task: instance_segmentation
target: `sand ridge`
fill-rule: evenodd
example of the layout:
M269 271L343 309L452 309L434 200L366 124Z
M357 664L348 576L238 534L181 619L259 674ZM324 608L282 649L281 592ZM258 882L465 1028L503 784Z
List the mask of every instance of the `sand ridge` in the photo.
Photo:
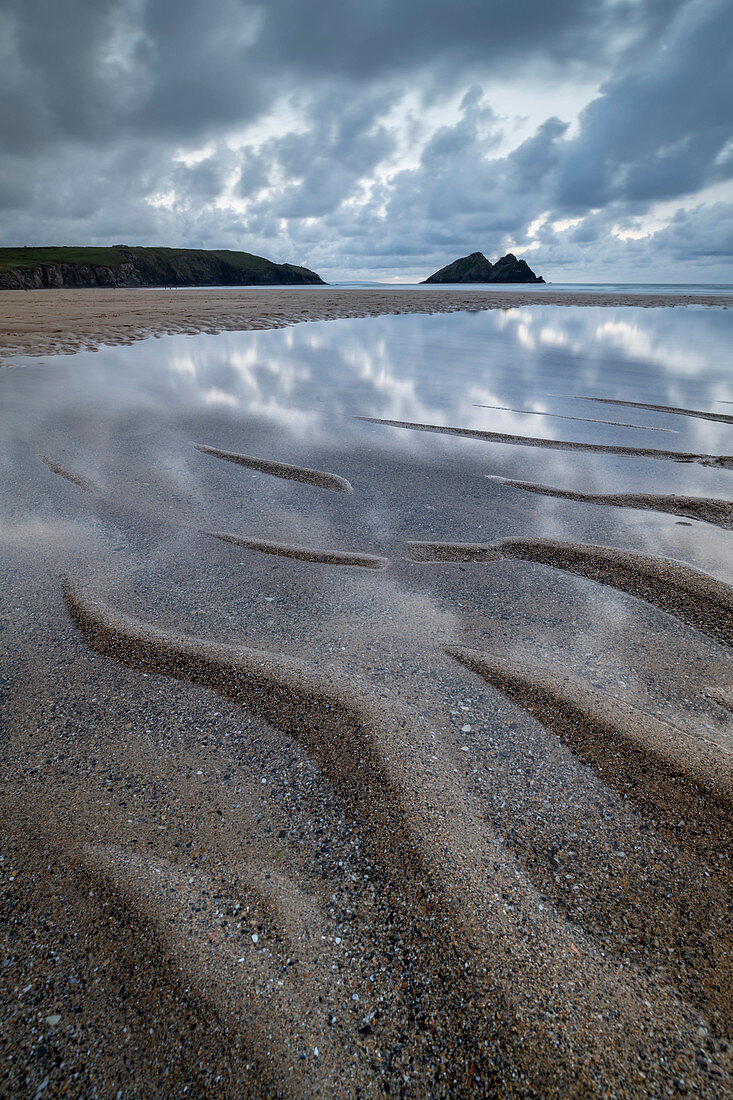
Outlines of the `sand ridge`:
M225 532L203 531L201 532L219 540L267 554L315 563L361 567L374 570L385 568L388 560L376 555L356 552L321 549L275 542L259 539L246 538Z
M322 488L340 492L353 493L353 488L348 480L338 475L327 472L222 450L206 445L196 444L196 449L203 453L264 473L287 480L292 480Z
M647 431L657 431L678 434L676 430L667 428L623 422L619 422L593 418L577 417L541 410L523 409L504 406L474 403L472 407L501 411L505 411L527 415L531 415L589 423L602 424L610 426L628 428Z
M693 418L729 424L733 424L733 416L725 414L699 410L693 410L688 408L599 397L590 397L568 394L551 395L574 400L589 401L605 404L631 408L635 408L685 416Z
M46 455L39 453L38 458L50 471L74 484L85 492L98 493L99 491L98 487L90 480L81 475L69 470L65 467Z
M481 563L506 558L522 560L567 571L617 589L649 603L725 645L733 646L733 587L686 563L607 546L580 544L550 539L513 537L486 544L442 543L419 542L407 544L411 560L418 562L466 562Z
M613 752L609 739L628 741L646 755L655 757L662 764L696 783L713 800L733 805L733 753L697 732L694 736L591 685L568 671L559 676L556 669L546 669L537 663L521 662L502 656L448 647L447 652L551 727L566 738L598 741L597 752Z
M598 505L664 512L707 522L725 529L733 529L733 502L721 499L695 497L670 494L666 495L631 493L618 493L602 494L573 491L502 477L498 475L485 475L488 479L509 487L536 494L567 500Z
M495 443L588 453L647 458L685 463L698 463L705 466L733 469L733 455L714 455L669 451L659 449L547 439L460 427L426 424L357 415L355 419L365 422L416 431L449 435Z

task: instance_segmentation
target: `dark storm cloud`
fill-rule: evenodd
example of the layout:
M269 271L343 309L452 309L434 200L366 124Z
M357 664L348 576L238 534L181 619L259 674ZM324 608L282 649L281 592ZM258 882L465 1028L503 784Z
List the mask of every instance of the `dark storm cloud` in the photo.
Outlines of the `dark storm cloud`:
M701 206L689 211L681 210L676 213L668 226L656 234L657 243L677 259L683 262L689 262L690 255L700 255L714 259L733 257L733 203L717 203L708 207Z
M677 19L665 44L649 64L646 60L609 81L581 116L581 133L564 153L556 194L560 207L579 211L621 200L636 204L692 193L703 185L731 175L733 156L716 163L733 129L733 5L727 0L706 0L692 5Z
M640 253L643 245L614 238L614 225L646 215L658 201L688 198L733 174L731 107L733 6L728 0L518 0L511 4L473 0L266 0L62 0L4 0L0 20L0 240L6 243L151 241L196 246L240 247L330 270L434 267L476 247L495 255L532 233L550 258ZM569 119L537 116L533 132L512 150L515 120L501 116L491 92L503 83L534 88L539 80L601 86L572 129ZM679 211L647 244L671 258L684 245L704 259L726 256L730 234L718 234L720 252L711 251L716 217L730 224L724 207ZM261 122L275 107L293 113L290 132L268 132ZM450 121L426 132L422 112L450 103ZM257 122L258 134L243 146L236 133ZM578 224L557 231L552 224L569 216Z
M153 133L188 140L221 127L246 122L259 115L277 93L299 86L304 78L317 84L338 80L359 86L383 79L406 81L419 69L441 69L441 74L498 71L539 58L545 63L591 64L613 55L632 30L634 41L645 40L663 16L667 21L683 0L556 0L552 5L538 0L517 0L513 3L478 3L474 0L374 0L320 0L308 5L299 0L218 0L214 5L192 0L5 0L0 18L3 39L0 71L1 139L9 151L63 138L106 143L128 134Z
M189 0L166 3L154 0L6 0L0 18L3 42L0 72L0 138L6 149L30 149L42 142L75 141L104 145L148 133L177 140L193 138L228 124L240 124L256 116L267 104L269 90L261 72L252 71L251 49L258 21L257 10L233 0L217 0L215 20L208 5Z
M469 0L399 0L393 3L386 0L321 0L304 15L302 0L271 0L263 28L262 46L273 60L306 76L321 76L325 71L356 81L401 74L439 63L443 77L458 66L461 73L503 71L521 58L522 65L534 61L581 64L609 57L618 47L618 27L625 24L630 33L645 36L656 31L681 4L682 0L646 3L635 0L555 0L551 3L532 0L516 0L512 3Z

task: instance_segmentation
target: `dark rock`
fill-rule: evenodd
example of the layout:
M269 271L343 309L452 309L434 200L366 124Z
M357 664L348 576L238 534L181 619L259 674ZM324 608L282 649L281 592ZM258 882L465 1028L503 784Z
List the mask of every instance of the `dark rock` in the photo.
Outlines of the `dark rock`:
M73 248L43 249L0 249L0 289L34 289L60 287L127 287L228 285L233 286L325 284L318 274L308 269L288 264L280 264L244 252L116 246L94 250L102 262L86 262L76 258L86 250Z
M524 259L518 259L510 253L499 259L493 267L490 282L513 283L543 283L544 279L535 275Z
M464 257L460 258L436 272L423 282L427 284L434 283L544 283L544 279L535 275L525 261L517 258L511 253L501 257L493 266L482 253L476 252Z

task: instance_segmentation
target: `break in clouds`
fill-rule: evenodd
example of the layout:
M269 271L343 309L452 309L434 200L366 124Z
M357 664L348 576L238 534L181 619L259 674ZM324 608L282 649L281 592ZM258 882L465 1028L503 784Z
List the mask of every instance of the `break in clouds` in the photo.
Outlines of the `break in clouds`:
M422 278L457 256L479 248L492 259L509 250L521 253L548 279L728 281L733 253L733 51L733 7L728 0L518 0L511 4L465 0L317 0L307 5L298 0L217 0L6 0L0 13L0 243L128 243L239 248L315 268L327 279Z

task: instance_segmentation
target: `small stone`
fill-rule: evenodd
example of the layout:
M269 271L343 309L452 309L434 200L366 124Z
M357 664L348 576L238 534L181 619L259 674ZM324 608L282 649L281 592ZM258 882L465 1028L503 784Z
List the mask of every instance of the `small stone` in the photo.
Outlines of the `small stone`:
M464 724L461 729L463 733L471 732L471 728L472 728L470 724Z
M61 1019L61 1015L53 1014L46 1016L45 1020L48 1025L53 1026L57 1025Z
M251 939L252 937L252 941L254 944L258 943L258 938L259 938L257 933L253 933Z
M361 1021L358 1026L358 1031L364 1035L372 1034L372 1029L371 1025L376 1015L376 1010L367 1014Z

